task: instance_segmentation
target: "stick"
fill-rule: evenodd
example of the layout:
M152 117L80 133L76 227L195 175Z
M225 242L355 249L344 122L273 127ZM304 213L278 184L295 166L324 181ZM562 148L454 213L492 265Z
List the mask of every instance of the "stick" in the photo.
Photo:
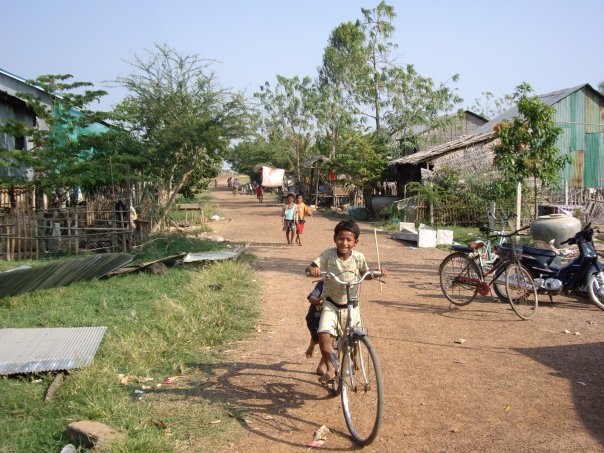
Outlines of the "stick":
M378 267L378 271L382 272L381 271L381 267L379 251L377 234L377 230L378 229L374 228L374 235L376 248ZM380 293L384 292L383 291L383 284L380 280Z

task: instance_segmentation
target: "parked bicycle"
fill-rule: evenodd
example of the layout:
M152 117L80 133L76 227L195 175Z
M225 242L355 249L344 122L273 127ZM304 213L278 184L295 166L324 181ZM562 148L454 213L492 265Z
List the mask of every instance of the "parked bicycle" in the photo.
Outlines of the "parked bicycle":
M440 286L446 298L454 305L463 306L472 302L477 294L488 295L492 288L499 299L510 303L512 309L520 318L526 320L534 318L537 313L538 304L537 291L534 281L530 273L520 262L522 255L522 244L517 244L510 242L504 242L497 246L497 257L490 268L483 266L481 250L487 245L483 240L468 243L468 247L453 246L453 252L444 259L439 268ZM529 227L525 227L509 234L500 233L490 236L509 239Z
M336 371L336 377L333 388L333 395L340 393L345 421L352 437L356 443L362 446L367 445L374 441L380 428L382 419L384 399L382 374L378 356L365 330L352 325L352 308L358 306L359 285L370 275L378 277L381 273L368 271L355 281L343 281L331 272L320 272L327 279L332 279L346 288L347 304L347 318L344 326L338 319L340 335L337 339L337 347L333 354L334 367Z

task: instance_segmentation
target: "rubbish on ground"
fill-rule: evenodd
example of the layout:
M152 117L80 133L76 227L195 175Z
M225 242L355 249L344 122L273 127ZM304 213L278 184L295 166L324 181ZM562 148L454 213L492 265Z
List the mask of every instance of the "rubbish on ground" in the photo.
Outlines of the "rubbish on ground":
M468 340L461 338L457 339L453 341L458 344L462 344L466 342Z
M563 331L563 333L568 334L572 333L569 331L571 330L566 329Z
M177 375L172 377L169 377L165 378L162 382L162 384L166 385L170 385L175 383L178 379Z
M226 260L233 259L237 259L247 248L249 244L244 244L233 250L212 251L208 252L201 252L189 253L184 256L183 261L185 263L212 261Z
M307 447L312 448L318 448L324 446L327 439L327 435L331 431L325 425L321 425L315 432L313 437L313 441L306 444Z
M223 289L225 287L221 284L211 284L207 287L214 291L219 291Z
M221 423L221 420L219 419L215 420L213 420L209 423L213 424L217 424Z
M140 395L144 394L144 391L142 390L137 389L133 391L135 392L134 393L138 395Z
M139 383L141 383L153 381L153 378L149 377L145 377L133 376L129 375L127 376L123 374L117 374L118 378L122 384L127 385L134 382Z
M84 367L90 365L107 328L103 327L56 328L14 328L0 329L0 375L9 374L38 372L56 370L64 370Z
M66 286L77 281L90 280L96 278L101 278L111 272L122 267L132 261L134 257L129 254L119 253L101 254L80 258L73 258L62 261L30 268L15 269L0 273L0 297L11 296L36 291L34 290Z
M329 428L324 425L322 425L315 431L313 439L315 441L323 441L327 440L327 436L330 432Z
M218 221L223 219L219 216L215 214L214 216L213 214L210 218L211 221Z

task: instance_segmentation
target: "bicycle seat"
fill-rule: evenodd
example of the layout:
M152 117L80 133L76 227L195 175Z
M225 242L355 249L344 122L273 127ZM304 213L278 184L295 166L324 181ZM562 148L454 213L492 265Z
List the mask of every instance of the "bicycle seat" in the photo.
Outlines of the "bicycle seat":
M467 244L469 249L473 250L476 250L485 246L486 245L484 241L478 240L479 241L474 241Z
M454 245L451 247L454 251L466 253L470 253L472 250L468 247L460 245Z

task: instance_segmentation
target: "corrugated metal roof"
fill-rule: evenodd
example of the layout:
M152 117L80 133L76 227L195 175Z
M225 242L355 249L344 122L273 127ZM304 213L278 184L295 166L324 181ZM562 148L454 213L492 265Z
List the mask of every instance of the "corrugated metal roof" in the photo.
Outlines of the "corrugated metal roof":
M403 164L416 164L431 160L445 154L464 147L478 143L490 141L494 137L493 127L506 119L510 120L518 116L518 107L514 106L483 125L473 130L471 135L467 135L440 145L437 145L422 151L390 161L390 165ZM552 105L558 102L586 86L590 84L583 84L575 87L559 90L544 94L539 96L545 104Z
M79 368L90 365L107 328L103 327L56 328L18 328L0 329L0 375L23 373L28 373Z
M510 120L518 116L518 110L517 106L514 106L501 114L473 131L475 134L479 134L493 130L494 126L500 123L505 119ZM539 96L544 103L548 105L552 105L556 103L575 92L583 88L586 84L582 84L574 87L555 91L545 94Z
M467 135L439 145L434 146L422 151L415 153L390 161L389 165L406 164L417 164L423 162L428 161L459 148L463 148L472 145L483 142L489 142L493 137L495 132L491 131L480 134Z

